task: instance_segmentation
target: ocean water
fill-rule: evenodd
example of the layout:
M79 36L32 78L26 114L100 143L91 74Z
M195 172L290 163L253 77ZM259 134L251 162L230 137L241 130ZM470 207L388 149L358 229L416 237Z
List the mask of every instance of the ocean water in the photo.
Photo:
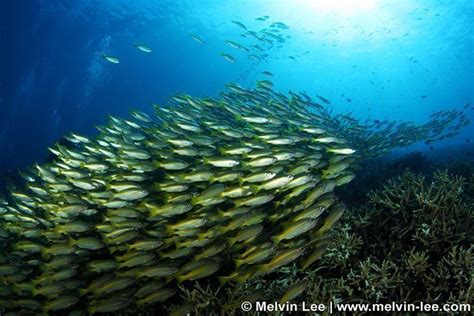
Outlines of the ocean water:
M125 309L138 315L164 313L191 302L197 316L204 308L182 294L195 288L197 278L207 289L209 313L228 312L235 302L234 291L243 297L255 295L252 285L243 290L232 283L264 277L257 290L265 293L264 283L272 284L269 299L277 299L298 279L306 290L308 278L320 275L331 288L330 278L351 276L355 291L344 299L357 302L362 277L357 275L363 259L399 260L383 252L400 242L404 258L430 252L433 266L464 276L469 273L450 263L451 253L472 247L472 223L474 135L474 2L470 0L225 0L133 0L30 1L0 1L0 154L0 312L89 313ZM347 241L348 254L334 265L336 273L316 264L331 240L333 230L340 243ZM427 270L409 278L419 283L401 292L419 294L434 274ZM447 219L432 245L423 240L428 221L435 228L439 216ZM431 186L428 191L412 173L390 183L407 169L424 175ZM470 291L464 280L442 287L462 294ZM386 215L361 225L356 214ZM384 192L370 195L371 190L395 191L393 200L383 204ZM451 292L434 289L435 297L451 302ZM260 262L246 262L249 253L265 252ZM463 180L436 173L437 169L464 176ZM357 229L365 251L349 252L358 245ZM415 191L413 201L399 197L410 190ZM392 221L402 208L406 221ZM201 171L205 180L189 180ZM438 190L437 196L451 198L428 200ZM88 137L78 141L71 133ZM401 239L385 240L389 233ZM59 288L45 286L57 281ZM28 170L19 177L17 170ZM152 292L140 292L152 286Z
M3 66L0 87L0 174L11 172L46 158L48 147L66 133L73 131L94 136L94 126L105 122L108 114L124 116L133 107L152 114L151 103L163 104L172 93L183 92L196 96L216 96L229 81L248 87L253 86L256 79L262 79L260 72L267 70L273 73L274 88L279 91L303 91L312 96L320 95L331 101L334 112L350 113L362 119L426 121L430 113L443 109L462 108L468 103L473 103L473 2L469 0L451 1L336 1L329 3L313 0L174 1L37 1L2 1L2 10ZM230 21L240 21L250 29L259 30L278 20L290 27L283 34L292 36L266 52L269 56L261 63L248 58L246 53L227 45L225 41L230 40L246 45L252 38L241 38L242 29ZM458 136L433 145L435 151L449 147L470 147L466 140L473 131L471 124ZM102 53L120 57L120 65L110 64L100 57ZM142 43L153 49L153 54L145 54L134 47L133 43ZM231 64L220 56L221 52L231 53L237 60ZM200 45L189 37L192 33L206 42ZM271 17L265 22L254 20L266 14ZM418 145L417 149L430 153L429 146ZM465 110L471 119L473 113L471 105Z

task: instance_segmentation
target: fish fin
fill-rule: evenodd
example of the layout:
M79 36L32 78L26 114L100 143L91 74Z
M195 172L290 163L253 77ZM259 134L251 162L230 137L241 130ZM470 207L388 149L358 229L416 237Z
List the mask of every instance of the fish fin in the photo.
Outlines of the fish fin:
M257 185L250 185L250 188L252 192L256 194L257 193L261 190L259 186Z
M177 177L176 175L176 180L177 178L178 182L183 183L187 183L186 179L185 181L185 176L183 175L178 175Z
M172 235L174 233L174 229L169 225L166 225L166 232L170 235Z
M197 237L199 238L197 239L202 239L206 238L205 234L203 233L198 233Z
M231 247L235 244L237 240L233 239L235 238L230 238L228 241L229 247Z
M40 283L39 280L32 280L31 283L36 289Z
M275 236L271 237L271 240L275 243L273 244L278 245L281 240L278 236Z
M86 288L84 289L79 289L79 293L81 297L87 294L88 293L88 289Z
M250 276L245 275L245 276L236 277L235 280L237 282L241 284L246 282L252 277Z
M225 285L229 280L230 280L228 276L222 276L224 277L219 277L217 278L221 286Z
M72 238L69 238L68 243L70 246L75 246L76 244L76 240Z

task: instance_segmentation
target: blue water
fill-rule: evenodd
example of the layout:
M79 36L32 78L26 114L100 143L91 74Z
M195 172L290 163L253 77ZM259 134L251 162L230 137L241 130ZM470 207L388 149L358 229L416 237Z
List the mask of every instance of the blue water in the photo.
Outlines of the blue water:
M123 116L133 107L152 114L151 104L164 102L172 93L183 92L197 96L217 96L227 82L236 82L244 86L252 86L265 70L272 72L276 91L303 91L313 96L318 94L330 100L334 112L351 112L358 118L401 120L424 122L433 111L454 108L460 109L471 103L465 111L473 119L474 69L473 29L474 0L443 1L435 0L359 1L277 0L216 0L52 1L13 1L3 0L0 7L3 17L0 26L2 40L0 90L0 175L21 168L46 158L48 147L63 135L72 131L93 136L96 126L106 122L108 114ZM283 33L290 36L281 46L272 48L266 62L254 63L245 54L227 45L225 39L248 45L250 39L240 37L242 31L232 20L243 22L249 29L259 30L278 20L291 27ZM437 149L469 148L467 141L474 129L471 123L458 137L432 145ZM120 64L110 64L101 57L102 53L120 57ZM143 43L154 50L150 55L133 47L134 43ZM230 53L236 58L236 63L230 63L220 56L221 52ZM190 38L190 34L196 34L206 42L200 44ZM430 152L429 146L418 144L411 148ZM264 22L254 20L264 14L271 17Z

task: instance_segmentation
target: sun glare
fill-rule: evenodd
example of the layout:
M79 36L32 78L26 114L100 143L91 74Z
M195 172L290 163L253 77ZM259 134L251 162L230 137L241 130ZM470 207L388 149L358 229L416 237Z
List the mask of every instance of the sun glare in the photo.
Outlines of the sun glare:
M306 0L308 6L315 10L319 13L325 14L329 13L333 13L346 16L363 13L367 13L374 10L376 6L376 0Z

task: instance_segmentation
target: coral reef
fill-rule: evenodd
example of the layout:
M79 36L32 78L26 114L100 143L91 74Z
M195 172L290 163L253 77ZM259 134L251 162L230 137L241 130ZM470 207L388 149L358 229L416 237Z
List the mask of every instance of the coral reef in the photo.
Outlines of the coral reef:
M360 303L422 302L429 303L469 303L474 300L473 283L474 262L473 251L474 228L473 179L472 172L469 178L453 175L446 171L437 171L429 178L406 170L401 176L390 179L381 189L368 192L369 203L363 206L352 207L344 216L333 232L332 238L322 245L328 247L316 267L302 272L295 266L281 268L271 277L261 277L231 288L219 288L201 284L193 289L182 288L182 300L188 304L182 307L178 304L170 308L170 311L182 311L184 307L189 312L197 314L241 314L240 301L278 301L288 289L301 282L306 282L305 291L292 302L327 303L331 302Z

